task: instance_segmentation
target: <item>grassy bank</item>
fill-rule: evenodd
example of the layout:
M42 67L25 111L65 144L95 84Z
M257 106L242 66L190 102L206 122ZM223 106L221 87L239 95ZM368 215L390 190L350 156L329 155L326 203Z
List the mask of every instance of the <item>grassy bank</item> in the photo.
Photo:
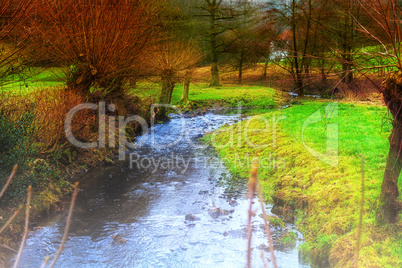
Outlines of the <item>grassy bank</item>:
M283 96L274 89L267 87L243 85L227 85L220 87L208 87L208 85L204 83L194 83L190 85L189 100L195 104L194 107L204 108L217 107L237 107L239 102L244 107L250 107L267 108L274 107ZM131 90L130 93L138 96L143 99L147 99L153 102L157 102L162 87L156 83L148 83L142 82L137 84L136 88ZM180 106L180 102L183 90L183 86L181 83L177 83L173 92L172 97L171 104Z
M365 156L365 202L359 265L363 267L398 267L402 265L402 236L400 230L401 225L378 227L374 225L376 205L379 196L388 148L389 125L387 119L386 109L382 107L357 105L342 103L330 106L324 102L305 102L286 109L254 117L249 120L233 126L226 126L205 138L213 144L231 171L240 177L247 178L249 174L251 159L257 157L260 161L259 177L262 182L264 193L268 200L274 200L285 215L291 209L296 215L296 222L298 227L304 234L306 241L300 249L315 265L322 266L329 264L334 267L353 267L359 212L359 203L361 199L361 155ZM328 139L338 140L338 158L322 158L326 151ZM321 154L321 160L314 156L317 152Z

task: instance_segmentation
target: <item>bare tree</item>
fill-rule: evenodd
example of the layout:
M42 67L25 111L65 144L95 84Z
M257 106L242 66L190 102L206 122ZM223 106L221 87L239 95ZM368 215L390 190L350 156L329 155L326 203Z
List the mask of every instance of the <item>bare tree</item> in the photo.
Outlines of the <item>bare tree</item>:
M234 2L234 11L236 14L236 19L231 25L225 37L227 44L225 52L230 55L235 67L238 71L238 83L242 85L242 79L243 69L247 67L247 65L255 64L258 60L259 56L256 49L256 42L258 34L257 26L258 26L261 19L260 13L258 13L259 7L250 1L246 0L241 0Z
M274 41L278 36L278 30L269 14L264 13L260 19L260 23L257 27L256 32L256 38L254 41L253 48L259 56L259 60L264 60L263 73L263 79L266 80L267 74L268 64L271 62L274 49L273 50L273 45Z
M25 16L29 11L31 7L31 0L2 0L0 4L0 84L3 85L15 81L14 75L19 73L23 67L22 60L24 54L24 50L27 43L27 38L26 34L21 33L19 26L25 20Z
M144 65L148 70L149 72L159 76L161 80L162 87L159 99L159 104L170 104L173 91L176 82L185 76L181 72L192 68L199 62L201 55L191 42L169 41L159 44L143 58Z
M271 2L271 8L268 12L276 17L276 24L282 29L282 33L279 37L276 42L278 48L282 49L282 54L285 55L285 59L289 66L284 65L280 66L290 72L294 78L296 90L300 96L304 96L304 85L303 80L309 73L311 59L314 54L315 41L314 34L318 26L322 23L319 18L320 3L316 3L319 1L307 0L293 0L291 1L282 1L282 4L279 8L275 2Z
M194 70L194 68L189 68L191 69L186 70L184 74L183 89L182 96L180 102L184 104L188 104L190 102L189 97L189 95L190 85Z
M357 1L351 0L337 0L331 5L327 5L326 10L327 10L328 18L326 19L328 27L322 29L323 34L327 37L326 40L327 45L331 48L336 59L341 65L343 74L346 83L349 84L354 80L354 72L353 70L359 55L358 51L364 46L368 39L359 31L356 21L367 23L367 17L363 10Z
M95 85L101 88L104 94L118 100L124 95L123 86L125 77L136 75L139 68L139 55L152 45L157 38L156 23L159 21L153 18L158 15L164 1L156 3L152 1L130 0L131 1L119 0L115 1L105 0L83 1L79 0L49 1L35 0L35 9L30 15L30 27L35 30L36 34L31 36L31 47L39 57L45 58L56 65L69 67L67 85L69 89L80 92L86 96L90 95L91 87Z
M222 34L228 30L228 25L225 23L235 18L232 7L223 0L201 0L202 4L198 7L205 13L199 15L207 18L208 20L207 42L209 43L209 50L208 52L210 56L211 66L211 79L210 86L212 87L220 85L219 78L219 74L218 65L219 57L223 50L225 44L221 38Z
M385 59L388 63L388 67L394 68L394 71L388 74L380 89L386 105L393 117L393 128L389 138L390 146L379 199L379 207L377 217L377 221L381 223L392 223L399 220L399 212L402 206L397 199L399 195L398 184L398 180L402 167L401 151L402 149L402 54L402 37L401 33L402 27L402 11L401 7L396 0L377 0L367 1L359 0L359 4L371 17L375 21L375 25L365 25L357 21L361 30L378 43L378 52L372 55ZM384 66L377 66L381 68Z

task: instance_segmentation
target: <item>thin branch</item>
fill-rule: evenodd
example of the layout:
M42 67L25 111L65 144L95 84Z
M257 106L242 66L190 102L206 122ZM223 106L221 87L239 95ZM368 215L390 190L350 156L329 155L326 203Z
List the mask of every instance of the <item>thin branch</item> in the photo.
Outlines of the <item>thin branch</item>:
M12 172L8 178L6 183L3 187L1 192L0 193L0 200L2 196L6 190L14 176L15 176L18 166L19 165L14 165Z
M277 264L276 259L274 252L273 243L272 237L270 231L268 218L266 213L264 204L263 200L265 200L263 198L261 186L257 177L257 173L256 171L255 177L257 185L256 186L257 192L263 215L265 230L267 234L269 246L269 249L271 254L271 258L274 268L277 268Z
M1 247L8 250L12 251L16 253L19 253L17 251L6 245L2 244L0 244L0 248Z
M23 249L25 245L26 240L29 230L29 222L30 208L30 204L32 192L32 186L29 186L28 188L27 201L26 208L25 227L23 236L22 240L18 253L16 260L13 267L16 268L17 268L19 262L22 254Z
M252 221L252 217L254 213L252 209L253 200L254 196L254 192L256 187L256 181L257 167L255 161L251 170L251 177L249 183L248 191L248 196L250 200L249 208L248 213L247 234L248 241L247 246L247 268L251 268L251 247L252 233L253 227L251 223Z
M40 268L45 268L46 267L48 262L50 259L50 257L48 256L46 256L45 259Z
M78 182L75 183L75 188L73 193L71 203L69 209L66 225L63 236L61 244L51 264L50 263L50 268L54 267L55 264L61 253L64 248L64 245L66 241L70 225L72 216L72 214L76 199L78 192Z
M356 256L355 262L355 266L356 268L358 267L359 257L360 244L361 240L362 226L363 217L364 209L364 193L365 189L364 180L365 175L364 172L364 166L365 160L363 155L362 154L361 161L361 169L362 175L361 180L362 190L360 207L359 222L357 236Z
M265 259L263 250L261 248L261 257L264 267L264 268L268 268L268 267L267 263Z
M6 228L14 219L19 213L22 208L22 206L20 206L8 220L2 227L0 230L0 235Z

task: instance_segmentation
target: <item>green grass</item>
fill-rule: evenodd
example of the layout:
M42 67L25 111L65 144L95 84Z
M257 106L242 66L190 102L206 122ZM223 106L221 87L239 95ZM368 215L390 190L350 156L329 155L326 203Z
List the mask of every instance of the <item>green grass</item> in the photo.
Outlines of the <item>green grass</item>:
M275 106L276 90L270 88L258 86L243 86L243 85L215 87L211 88L206 86L199 86L191 85L189 96L190 101L195 101L202 105L206 105L218 102L228 105L235 108L240 102L242 106L253 107L264 107L266 108ZM173 93L172 100L172 104L176 104L180 101L182 93L182 85L177 85Z
M259 86L248 86L242 85L215 87L211 88L206 84L190 84L189 101L196 102L199 106L206 107L210 107L216 104L227 107L237 107L239 102L244 107L272 108L272 107L276 106L277 98L277 93L275 89ZM131 90L131 93L137 95L142 98L151 98L156 101L160 93L161 86L155 83L140 82L136 89ZM177 83L173 92L172 97L171 104L175 105L179 105L182 96L183 86L181 83Z
M239 177L248 178L252 158L257 157L260 161L259 175L265 196L269 200L273 198L281 200L294 208L301 210L297 222L299 229L305 234L306 242L302 249L316 265L322 266L329 259L332 265L347 267L352 265L351 261L358 219L359 204L361 197L361 154L366 158L365 171L365 209L363 225L363 239L360 262L361 267L399 267L402 262L399 226L375 227L375 210L380 191L389 146L388 142L389 128L385 107L366 106L341 103L337 106L327 107L328 103L318 101L316 102L305 102L300 105L258 116L236 125L225 127L207 136L206 140L214 145L220 155L225 161L229 169ZM319 159L307 150L325 154L327 143L327 126L335 126L339 129L330 135L331 139L337 139L339 156L337 165L332 166ZM398 187L402 187L401 181Z
M16 93L25 94L30 91L41 89L61 86L65 85L65 75L62 68L31 68L26 70L22 73L14 75L8 77L9 81L3 80L3 86L0 87L0 90L7 91L13 91ZM26 86L28 86L28 90L27 92Z
M362 66L367 67L379 66L384 65L393 65L397 64L397 60L395 57L391 57L388 53L392 53L392 46L387 44L385 49L383 45L376 45L374 46L367 46L358 50L357 62ZM397 68L391 67L393 68L389 67L388 66L387 71L397 71Z

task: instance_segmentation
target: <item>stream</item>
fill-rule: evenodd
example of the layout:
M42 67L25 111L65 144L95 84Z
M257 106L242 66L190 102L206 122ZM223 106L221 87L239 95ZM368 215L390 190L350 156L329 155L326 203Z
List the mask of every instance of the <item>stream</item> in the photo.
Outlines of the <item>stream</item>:
M249 202L246 195L247 190L245 180L233 179L218 157L214 149L197 140L206 133L214 130L225 124L233 124L239 120L239 116L208 113L183 119L177 116L168 122L157 125L150 129L150 134L137 139L138 148L127 152L126 161L120 161L112 166L90 171L82 177L68 237L63 251L55 267L234 267L245 267L247 248L246 228ZM40 267L46 255L53 258L61 242L66 220L67 210L39 223L40 227L30 231L22 256L19 267ZM268 245L260 210L253 216L252 267L264 267L261 255L262 250L268 267L272 267ZM275 249L275 255L279 267L311 267L300 261L297 248L302 242L302 234L297 231L293 225L286 226L298 235L297 245L293 248ZM272 238L282 235L275 228L271 228ZM273 205L266 205L266 210L269 215ZM254 208L258 209L258 200L255 200Z

